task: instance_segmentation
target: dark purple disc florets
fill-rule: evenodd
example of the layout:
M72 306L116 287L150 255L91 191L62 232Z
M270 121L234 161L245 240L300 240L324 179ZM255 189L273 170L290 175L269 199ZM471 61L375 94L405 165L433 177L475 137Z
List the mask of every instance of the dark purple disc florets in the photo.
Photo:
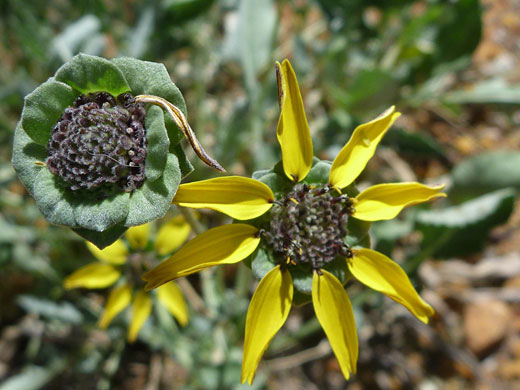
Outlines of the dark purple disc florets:
M347 219L354 212L352 199L345 195L333 195L328 186L312 188L305 184L297 184L291 192L275 203L271 209L269 226L264 230L263 235L269 248L281 264L309 264L313 269L318 270L338 256L353 257L350 247L343 241L347 235Z
M130 192L141 186L145 179L145 166L147 139L144 125L145 109L141 103L136 103L134 97L128 93L120 95L116 99L106 91L87 95L81 95L75 100L74 105L67 108L52 130L51 136L47 146L49 156L46 161L47 166L52 173L59 176L73 190L97 190L110 191L114 188Z

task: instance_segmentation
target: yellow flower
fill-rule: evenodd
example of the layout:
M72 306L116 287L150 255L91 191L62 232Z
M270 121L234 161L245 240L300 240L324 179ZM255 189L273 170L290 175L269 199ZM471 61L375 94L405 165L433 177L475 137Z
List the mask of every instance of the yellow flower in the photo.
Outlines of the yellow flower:
M401 267L381 253L368 249L351 247L345 243L348 219L371 221L393 219L404 207L446 195L440 191L444 187L429 187L416 182L374 185L355 196L349 196L347 187L353 183L373 155L380 140L399 115L393 106L373 120L356 128L352 136L333 161L327 183L315 185L303 183L313 164L312 143L295 74L289 62L285 60L282 64L277 63L277 71L281 112L277 133L282 151L283 172L289 185L288 190L274 192L265 184L256 180L239 177L223 177L181 185L173 201L177 205L196 208L210 208L225 213L237 220L253 220L248 223L239 223L213 228L194 238L168 259L142 276L147 282L146 289L150 290L170 281L215 265L237 263L253 253L261 244L275 260L276 264L261 280L252 298L247 315L241 381L252 383L260 359L274 336L286 320L293 302L293 269L312 271L312 300L316 315L329 340L345 378L356 371L358 343L352 307L342 282L325 268L339 257L350 273L361 282L402 304L420 320L426 323L434 311L417 293Z
M67 277L63 282L66 289L78 288L99 289L115 285L108 297L104 311L98 323L101 328L105 329L118 314L131 304L132 316L127 336L128 342L134 342L140 330L151 313L152 307L152 295L144 291L140 277L142 273L153 266L157 256L162 257L169 254L182 245L190 233L190 227L181 215L172 219L161 226L154 240L152 251L145 251L149 243L150 229L150 224L132 227L125 233L125 240L119 239L109 246L101 250L91 243L87 241L87 248L100 262L89 264L79 269ZM170 282L161 286L157 291L157 299L177 320L181 326L187 325L188 319L188 311L182 292L174 282Z

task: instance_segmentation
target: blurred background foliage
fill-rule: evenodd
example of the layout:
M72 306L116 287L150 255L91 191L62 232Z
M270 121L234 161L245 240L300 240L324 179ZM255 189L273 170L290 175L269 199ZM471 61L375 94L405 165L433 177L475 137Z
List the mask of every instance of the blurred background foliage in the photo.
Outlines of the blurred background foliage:
M124 55L163 63L186 98L190 121L204 146L231 174L248 175L257 170L269 168L281 158L274 130L279 116L274 61L290 58L299 80L316 152L323 159L332 159L357 125L371 119L394 103L404 115L388 134L360 180L360 186L382 182L417 180L431 184L447 183L448 199L408 210L399 219L372 225L373 246L401 263L438 312L430 327L415 323L399 306L354 284L347 286L355 307L360 343L358 375L346 383L309 305L294 309L288 323L269 348L253 389L510 389L520 386L520 217L517 206L520 183L520 37L519 4L516 0L359 0L345 1L323 0L164 0L152 2L132 0L35 0L30 2L0 1L0 305L0 390L73 389L249 389L239 383L245 313L254 284L248 268L231 266L191 277L183 289L191 306L191 323L181 330L172 318L159 310L149 319L135 344L125 344L125 315L105 332L95 328L107 292L64 291L62 278L93 260L82 240L66 229L48 225L16 177L10 163L11 139L26 95L51 75L63 63L79 52L109 57ZM191 156L197 170L185 180L197 180L216 175ZM206 228L225 222L220 215L203 211L199 220Z

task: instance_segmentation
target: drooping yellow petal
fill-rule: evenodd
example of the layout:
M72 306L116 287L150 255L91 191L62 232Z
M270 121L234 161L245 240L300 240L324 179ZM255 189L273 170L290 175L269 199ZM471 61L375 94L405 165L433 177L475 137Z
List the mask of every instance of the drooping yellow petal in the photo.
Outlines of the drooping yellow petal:
M140 250L146 247L147 243L148 243L149 235L151 224L147 223L142 225L130 227L125 234L126 238L128 241L131 248L135 250Z
M353 215L355 218L367 221L377 221L395 218L404 207L419 203L424 202L436 197L444 197L447 195L441 192L444 186L430 187L414 182L409 183L399 183L381 184L370 187L359 194L355 199L355 212Z
M369 287L386 295L404 306L422 322L428 323L428 317L434 314L433 308L420 297L412 285L408 277L404 271L398 264L379 252L368 249L360 249L354 251L354 257L347 260L347 264L350 271L358 280Z
M276 71L278 83L278 91L280 108L281 112L277 128L277 137L281 146L283 167L286 175L292 181L298 182L304 179L307 175L311 167L313 158L313 147L303 103L295 73L289 61L286 59L281 63L276 62Z
M247 382L251 385L255 376L256 370L260 360L272 339L286 321L292 304L293 294L293 287L291 275L288 271L282 271L278 265L266 274L257 287L249 306L246 321L244 348L244 353L242 365L241 383Z
M229 264L236 263L244 259L252 253L258 246L260 239L258 235L258 229L250 225L244 224L231 224L213 228L199 235L180 248L174 255L143 275L143 280L147 281L146 290L155 288L167 282L199 271L206 268L221 264Z
M140 330L149 316L151 312L152 308L152 301L150 295L143 290L139 290L136 295L133 301L132 306L132 317L130 325L127 336L127 340L131 343L135 341Z
M394 112L396 107L392 106L375 119L370 122L361 125L356 128L347 144L341 150L334 160L330 172L329 179L329 183L332 187L341 189L346 187L354 181L364 169L369 160L372 158L379 143L388 129L400 115L400 113Z
M334 275L322 269L320 275L316 272L314 272L312 290L312 300L315 312L318 319L325 332L345 378L348 379L351 373L355 373L356 369L358 354L358 341L354 316L352 306L348 296L343 286Z
M132 294L132 290L130 284L124 284L113 289L110 294L105 305L105 309L97 325L104 330L111 322L115 316L125 309L130 303Z
M73 273L65 278L64 283L65 289L80 288L96 289L105 288L114 284L119 279L121 272L109 264L99 263L91 263L77 270Z
M183 295L180 289L175 282L170 282L160 286L157 290L157 295L159 300L169 311L177 320L181 326L185 326L187 324L189 317L186 303Z
M183 244L188 237L191 231L191 226L186 221L182 215L178 215L162 225L159 230L155 239L155 251L161 256L171 253Z
M222 212L238 220L245 220L255 218L263 214L271 208L274 196L270 188L262 182L250 178L235 176L221 177L190 183L180 185L173 200L174 203L180 206L194 208L208 208Z
M89 250L98 260L108 263L116 265L120 265L125 263L127 259L128 253L128 249L125 243L120 239L119 239L109 246L101 250L91 243L87 241L86 243Z

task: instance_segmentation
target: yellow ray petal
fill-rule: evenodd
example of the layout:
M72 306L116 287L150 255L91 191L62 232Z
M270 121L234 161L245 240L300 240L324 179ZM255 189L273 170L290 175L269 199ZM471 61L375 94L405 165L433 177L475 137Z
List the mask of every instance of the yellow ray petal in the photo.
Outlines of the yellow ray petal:
M347 260L348 267L351 273L361 282L369 287L386 295L404 306L422 322L428 323L428 317L434 314L433 308L420 297L412 285L407 275L399 265L381 253L368 249L360 249L354 251L354 258Z
M149 316L151 312L152 308L152 301L150 295L143 290L139 290L136 295L133 301L132 306L132 318L128 332L127 336L127 340L131 343L135 341L140 330Z
M115 283L121 275L119 271L111 265L102 263L91 263L77 270L73 273L65 278L64 282L64 286L66 289L79 288L87 288L92 289L105 288Z
M140 250L146 247L148 242L151 223L131 227L126 231L125 236L128 241L131 248L135 250Z
M392 106L375 119L370 122L361 125L356 128L347 144L341 150L334 160L330 172L329 183L332 187L339 188L344 188L352 183L364 169L368 162L374 154L377 146L386 132L393 123L400 115L400 113L394 112L396 107Z
M128 284L124 284L113 289L110 294L107 300L103 314L98 323L98 326L103 329L107 327L110 324L114 317L127 307L130 304L132 292L131 286Z
M155 288L167 282L199 271L206 268L221 264L230 264L239 262L251 254L259 244L258 229L250 225L244 224L232 224L213 228L199 235L180 248L174 255L143 275L143 280L147 281L146 290Z
M208 208L222 212L238 220L245 220L255 218L263 214L271 208L274 196L270 188L262 182L250 178L235 176L221 177L190 183L180 185L172 202L180 206L195 208Z
M156 237L154 246L157 253L161 256L171 253L183 244L186 240L191 232L191 228L182 215L180 215L171 219L162 225L159 230Z
M419 203L424 202L436 197L446 197L445 193L440 192L445 186L429 187L418 183L412 182L410 183L396 183L375 185L361 192L355 199L355 212L353 215L355 218L367 221L377 221L395 218L404 207Z
M87 241L86 243L87 247L92 254L99 260L108 263L116 265L120 265L125 263L129 252L124 242L120 239L119 239L109 246L101 250L91 243Z
M159 300L169 311L177 320L181 326L185 326L187 324L189 317L186 303L183 295L180 289L175 282L170 282L160 286L157 290L157 295Z
M345 378L348 379L351 373L355 373L356 369L358 354L358 341L354 316L352 306L348 296L343 286L334 275L322 269L322 274L314 273L312 289L312 300L315 312L318 319L325 332Z
M242 366L241 383L247 382L251 385L253 381L259 361L267 348L272 339L285 322L290 311L293 297L293 288L292 279L290 273L286 271L281 271L279 264L266 274L257 287L249 306L246 321L244 348L244 354Z
M313 153L313 148L303 103L295 73L289 61L286 59L281 63L276 62L276 71L278 83L278 89L280 108L281 112L277 128L277 137L281 146L283 167L286 175L290 180L297 182L303 180L307 175L312 165Z

